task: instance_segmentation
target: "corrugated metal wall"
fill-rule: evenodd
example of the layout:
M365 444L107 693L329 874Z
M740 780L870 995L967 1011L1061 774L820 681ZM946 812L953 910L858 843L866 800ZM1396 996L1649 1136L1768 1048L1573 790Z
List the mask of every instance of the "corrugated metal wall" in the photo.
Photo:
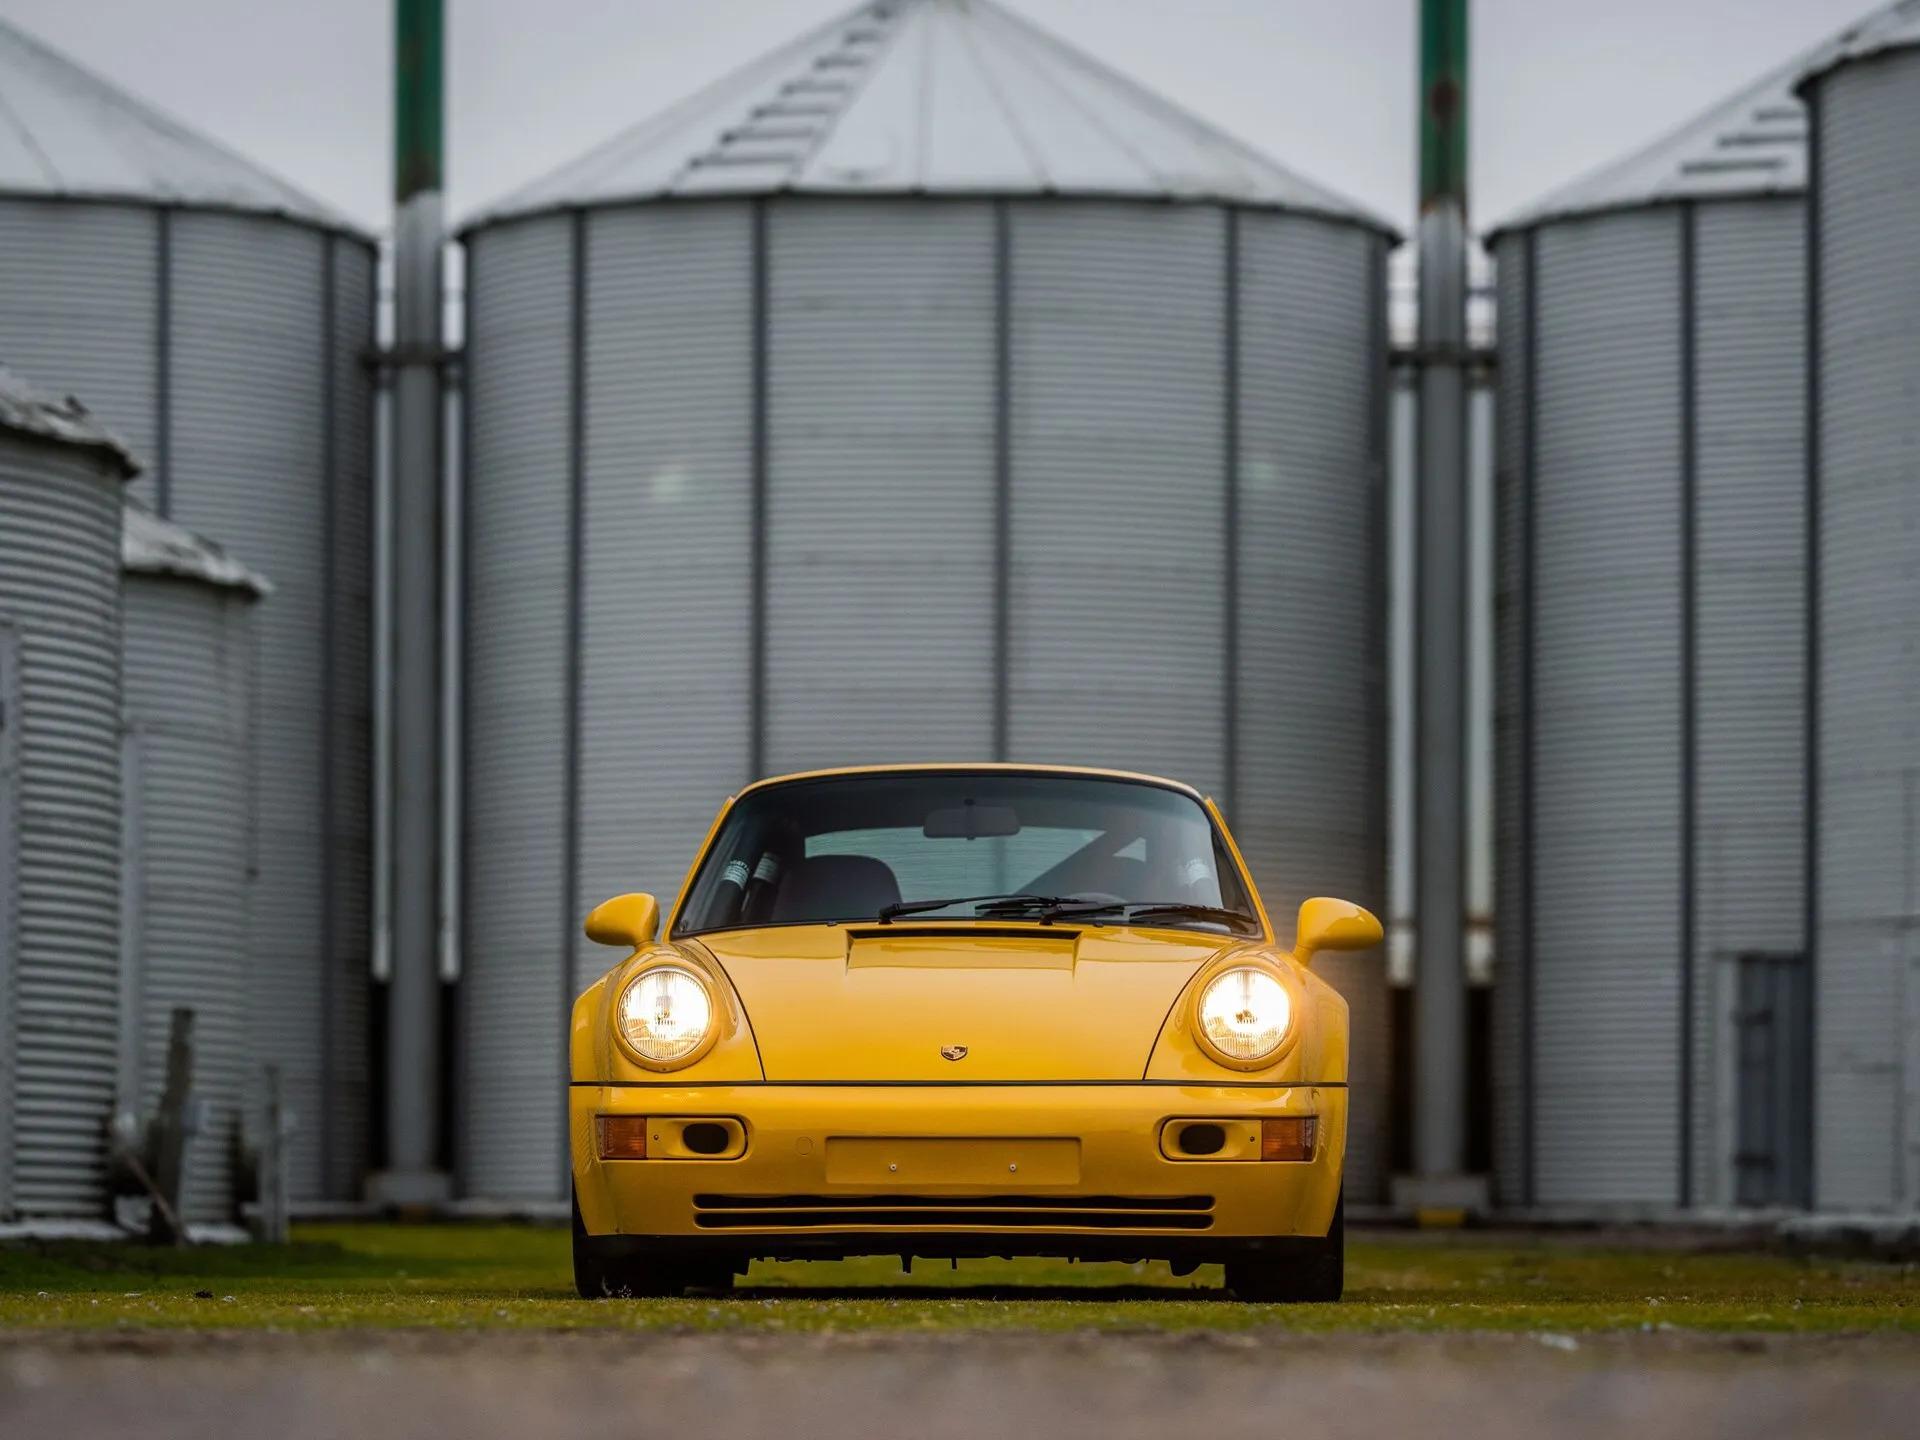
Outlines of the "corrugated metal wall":
M357 1198L366 1161L368 1092L366 999L369 740L371 377L364 360L372 339L374 254L364 243L278 218L127 203L0 199L0 353L51 393L75 393L134 448L149 468L131 490L188 526L217 534L275 578L280 591L261 614L261 887L277 897L276 923L249 942L261 978L257 1057L281 1063L297 1124L292 1143L294 1197Z
M1671 210L1630 213L1556 225L1538 234L1535 510L1533 915L1536 1195L1541 1204L1665 1203L1676 1197L1681 874L1682 604L1680 217Z
M1920 50L1908 49L1849 64L1817 81L1811 96L1816 161L1813 203L1817 331L1817 755L1819 806L1816 828L1816 1199L1825 1207L1914 1207L1920 1200L1920 664L1913 642L1920 607L1920 435L1914 420L1920 378L1920 183L1916 183L1916 117L1920 117Z
M585 445L578 865L574 910L578 915L617 892L642 889L670 900L722 798L740 783L750 743L751 691L753 448L753 280L751 208L744 204L604 211L588 218ZM576 982L582 987L619 957L577 934Z
M1528 619L1527 522L1531 468L1529 445L1532 348L1529 304L1532 245L1525 234L1504 237L1496 248L1496 319L1495 564L1493 713L1495 818L1493 1044L1493 1180L1496 1203L1508 1208L1532 1202L1530 1068L1533 1040L1528 1006L1531 951L1528 921L1528 752L1531 743L1527 674Z
M1805 909L1804 813L1805 805L1805 205L1797 198L1702 204L1695 211L1695 733L1696 810L1693 1100L1690 1109L1694 1203L1726 1206L1735 1202L1737 1056L1732 1016L1738 1004L1738 956L1744 952L1791 954L1803 948Z
M1495 1159L1501 1201L1579 1209L1732 1204L1735 1170L1737 957L1750 950L1789 955L1801 949L1804 762L1802 207L1794 198L1675 204L1565 219L1498 243L1500 378L1496 711L1499 819Z
M0 996L6 997L6 1017L0 1020L0 1082L10 1096L14 1073L15 1027L12 1018L20 947L18 853L22 747L21 729L23 678L22 637L17 623L0 612ZM0 1215L12 1215L15 1125L14 1106L0 1104Z
M105 1212L105 1127L114 1103L120 1044L120 479L99 452L57 447L0 433L0 620L17 635L19 713L5 722L18 728L16 882L17 917L10 990L0 1007L12 1072L0 1077L0 1104L8 1108L12 1145L0 1177L0 1216L96 1218Z
M4 197L0 203L0 323L0 359L51 395L76 395L150 466L159 464L159 396L156 384L163 212L151 207ZM151 474L134 479L128 492L152 502L154 484Z
M572 296L576 221L558 216L501 227L469 246L469 481L466 523L468 604L466 869L467 915L462 1010L460 1164L466 1190L491 1197L550 1197L562 1187L563 1007L579 920L565 881L563 831L572 818L567 792L573 363L575 324ZM634 628L662 624L656 616L624 616Z
M327 1197L360 1198L364 1168L372 1163L370 1121L372 1104L369 963L371 914L374 375L367 362L374 342L377 261L372 249L336 236L330 246L332 335L325 389L332 410L318 439L329 497L324 517L330 535L323 581L332 598L319 637L318 672L331 702L323 744L326 761L324 875L329 905L324 944L311 951L323 967L321 994L329 1008L327 1090L332 1097L320 1178ZM283 594L267 557L257 563L277 589L263 604L263 612Z
M1333 222L1246 214L1236 241L1220 208L1060 202L766 200L626 207L510 222L470 236L468 955L463 1004L462 1183L471 1194L531 1199L561 1194L561 1006L609 957L578 940L578 915L608 894L649 887L669 903L717 803L750 775L836 762L987 757L1003 746L1011 759L1107 763L1174 774L1222 797L1237 822L1284 930L1299 896L1322 889L1382 900L1384 619L1376 592L1384 362L1379 241ZM1353 999L1360 1046L1352 1186L1369 1199L1384 1181L1385 970L1378 956L1327 967ZM1228 675L1229 635L1241 646L1238 697Z
M126 873L138 892L131 895L134 1019L133 1090L143 1116L152 1114L163 1090L171 1011L182 1006L195 1011L193 1090L204 1111L187 1153L182 1205L189 1220L228 1221L234 1213L234 1154L242 1107L253 1090L245 999L253 977L249 956L253 807L255 657L252 593L173 575L128 574L124 582L124 704L138 762L127 781L129 813L137 819Z
M1226 773L1224 716L1228 699L1225 657L1225 215L1215 208L1082 203L1011 205L1011 495L1009 759L1115 766L1178 778L1208 793L1220 793Z
M773 203L768 242L767 727L762 768L769 774L842 764L983 757L995 745L995 210L989 202L907 206L881 201Z
M250 1023L256 1063L277 1062L297 1125L290 1145L294 1198L356 1198L366 1163L367 1055L365 1020L367 890L365 823L369 718L364 664L370 608L366 520L370 394L357 362L371 340L372 252L303 226L243 215L179 212L171 220L171 519L219 537L273 578L277 591L259 615L258 888L274 905L260 908L249 948L258 978Z
M1315 893L1344 895L1385 914L1385 432L1384 245L1376 236L1305 217L1250 213L1237 216L1234 348L1237 457L1232 494L1235 591L1229 598L1236 641L1232 790L1216 790L1277 928L1286 937L1299 903ZM1381 1197L1388 1173L1389 1000L1384 950L1360 956L1328 955L1315 968L1349 1000L1353 1045L1347 1186L1358 1201Z

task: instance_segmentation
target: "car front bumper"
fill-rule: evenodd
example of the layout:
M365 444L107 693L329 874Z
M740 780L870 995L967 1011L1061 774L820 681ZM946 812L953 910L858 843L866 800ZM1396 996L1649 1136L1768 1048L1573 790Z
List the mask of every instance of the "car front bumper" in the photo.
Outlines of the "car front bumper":
M1225 1259L1327 1234L1340 1194L1348 1096L1344 1086L1202 1086L1143 1083L910 1085L759 1084L691 1087L576 1084L570 1090L570 1133L576 1197L584 1230L612 1251L783 1257L908 1253L923 1255L1039 1254L1126 1258ZM600 1159L598 1129L601 1116L735 1120L744 1131L744 1148L735 1158ZM1168 1157L1162 1133L1169 1121L1219 1122L1232 1152L1245 1156L1263 1118L1316 1116L1314 1157L1307 1161Z

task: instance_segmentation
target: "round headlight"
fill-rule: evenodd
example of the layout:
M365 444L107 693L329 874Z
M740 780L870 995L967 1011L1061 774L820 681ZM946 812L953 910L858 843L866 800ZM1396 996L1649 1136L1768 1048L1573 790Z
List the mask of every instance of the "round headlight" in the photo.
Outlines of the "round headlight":
M1277 1050L1286 1038L1291 1020L1292 1000L1286 988L1272 975L1264 970L1244 967L1225 970L1207 984L1198 1004L1198 1022L1206 1038L1223 1055L1235 1061L1255 1062Z
M689 971L669 964L644 970L621 994L616 1021L627 1044L639 1055L658 1064L686 1058L700 1046L713 1024L712 1001L707 987Z

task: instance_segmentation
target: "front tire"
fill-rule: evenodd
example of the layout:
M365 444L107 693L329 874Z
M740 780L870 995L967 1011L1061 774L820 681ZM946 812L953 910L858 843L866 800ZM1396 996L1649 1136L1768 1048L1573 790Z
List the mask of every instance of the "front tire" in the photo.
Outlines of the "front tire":
M1344 1286L1344 1196L1339 1201L1325 1239L1308 1242L1298 1254L1279 1257L1262 1257L1231 1261L1226 1266L1226 1285L1240 1301L1260 1303L1333 1303L1341 1299Z
M688 1288L723 1289L731 1287L731 1271L725 1267L695 1268L639 1258L610 1256L585 1230L576 1195L572 1203L572 1261L576 1289L581 1298L591 1300L611 1298L669 1298L682 1296Z

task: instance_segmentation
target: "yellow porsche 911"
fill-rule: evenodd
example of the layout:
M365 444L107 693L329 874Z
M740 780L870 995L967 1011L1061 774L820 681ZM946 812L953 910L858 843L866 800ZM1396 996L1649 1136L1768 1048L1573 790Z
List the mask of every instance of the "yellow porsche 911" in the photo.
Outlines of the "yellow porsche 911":
M1375 946L1382 930L1368 911L1332 898L1305 902L1291 949L1279 941L1216 807L1186 786L1144 776L1079 769L975 765L843 770L761 781L727 803L711 830L661 936L655 899L634 893L604 902L585 921L590 938L632 952L577 999L571 1018L570 1105L575 1278L581 1295L658 1295L727 1284L755 1258L1042 1256L1170 1261L1176 1273L1224 1261L1228 1287L1243 1300L1333 1301L1341 1295L1344 1257L1341 1188L1347 1114L1348 1006L1310 967L1318 951Z

